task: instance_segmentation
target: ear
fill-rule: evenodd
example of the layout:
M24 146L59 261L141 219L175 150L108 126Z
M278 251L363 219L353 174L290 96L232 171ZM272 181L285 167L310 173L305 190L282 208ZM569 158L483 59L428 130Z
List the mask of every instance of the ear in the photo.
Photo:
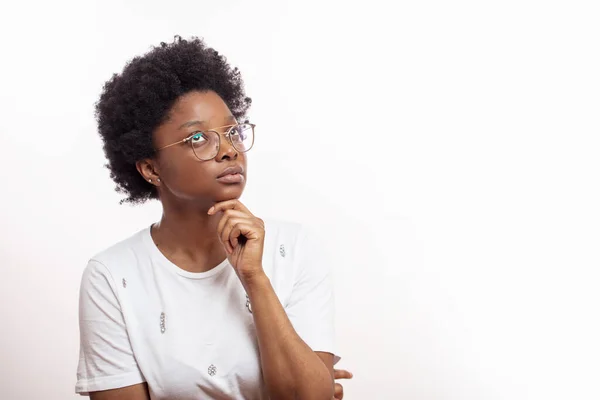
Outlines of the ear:
M156 161L150 158L147 158L136 162L136 167L138 171L146 181L156 186L160 186L160 175L159 177Z

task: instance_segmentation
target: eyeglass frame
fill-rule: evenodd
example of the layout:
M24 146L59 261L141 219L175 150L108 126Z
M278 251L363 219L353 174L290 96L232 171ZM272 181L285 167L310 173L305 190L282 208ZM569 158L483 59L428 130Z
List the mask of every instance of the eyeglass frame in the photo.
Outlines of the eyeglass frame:
M187 142L191 140L193 136L197 135L198 133L202 133L212 131L216 133L219 139L218 143L217 154L211 158L206 160L200 159L194 151L194 154L198 160L205 161L209 161L217 156L220 150L221 138L222 135L215 129L229 128L227 132L223 135L228 139L234 149L238 152L244 153L248 151L252 148L254 144L255 136L254 130L256 125L248 122L243 123L239 123L217 127L204 130L200 130L196 131L185 138L177 142L167 145L155 150L157 152L176 145L178 144ZM252 128L253 137L251 146L246 150L242 151L236 148L231 138L231 133L233 128L242 125L250 125Z

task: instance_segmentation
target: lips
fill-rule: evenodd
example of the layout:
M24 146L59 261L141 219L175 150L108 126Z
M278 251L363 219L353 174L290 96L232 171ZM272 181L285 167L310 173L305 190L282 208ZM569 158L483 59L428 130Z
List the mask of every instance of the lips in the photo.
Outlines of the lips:
M229 175L239 174L243 174L243 169L241 166L237 165L235 166L231 166L224 169L217 177L217 179Z

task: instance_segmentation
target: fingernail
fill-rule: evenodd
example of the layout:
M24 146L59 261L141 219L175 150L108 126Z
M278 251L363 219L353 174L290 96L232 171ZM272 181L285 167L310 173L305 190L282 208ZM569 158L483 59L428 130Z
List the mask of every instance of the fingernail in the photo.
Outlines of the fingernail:
M213 213L214 209L214 206L212 207L208 210L208 213L209 215Z

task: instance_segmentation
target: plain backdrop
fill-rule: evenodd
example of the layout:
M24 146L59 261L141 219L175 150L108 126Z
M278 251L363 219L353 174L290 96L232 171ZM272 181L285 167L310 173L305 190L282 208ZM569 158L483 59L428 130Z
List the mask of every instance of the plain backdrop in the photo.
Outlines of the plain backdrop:
M345 382L346 399L468 400L600 399L600 272L599 108L600 104L600 12L595 1L270 1L106 1L3 1L0 10L0 184L2 191L0 217L0 399L76 399L74 392L79 345L77 317L79 282L87 260L97 252L158 220L161 210L157 201L138 207L122 205L108 174L92 111L104 82L131 58L176 35L201 37L241 70L253 105L248 116L257 126L256 146L249 155L249 181L242 200L256 216L299 221L321 230L333 255L337 306L337 338L342 359L338 366L354 371L355 379Z

